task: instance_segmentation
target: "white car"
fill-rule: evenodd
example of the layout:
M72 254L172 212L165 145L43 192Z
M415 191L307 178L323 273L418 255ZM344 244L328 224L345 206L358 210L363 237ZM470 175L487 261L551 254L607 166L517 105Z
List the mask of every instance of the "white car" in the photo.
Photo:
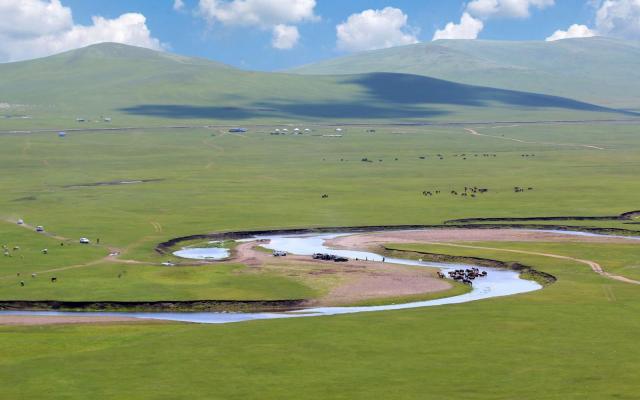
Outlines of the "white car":
M18 225L23 225L24 223L23 219L18 219L17 222Z
M37 231L35 232L44 232L44 227L42 226L37 226L35 230Z
M87 238L83 238L85 237L81 238L80 238L79 242L82 244L90 244L90 240Z

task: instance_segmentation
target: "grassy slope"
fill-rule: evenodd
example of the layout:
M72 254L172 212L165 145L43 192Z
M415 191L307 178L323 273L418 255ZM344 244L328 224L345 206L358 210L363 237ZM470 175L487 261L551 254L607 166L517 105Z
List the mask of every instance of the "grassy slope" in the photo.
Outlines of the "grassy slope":
M383 71L416 74L471 84L542 93L575 98L598 104L620 107L640 108L636 94L639 90L640 74L634 66L640 62L640 45L636 42L605 38L589 38L550 42L519 42L464 40L440 41L360 53L305 66L291 70L298 73L319 74L362 73Z
M303 121L330 122L339 121L498 120L625 118L629 116L595 108L575 101L524 93L461 85L420 76L397 74L370 74L350 76L305 76L293 74L267 73L242 71L211 62L114 44L101 44L38 60L0 65L0 102L14 105L8 109L3 109L0 115L31 115L32 119L0 119L0 130L26 130L34 128L50 128L59 129L84 127L147 126L223 123L232 125L270 121ZM98 121L101 115L113 117L112 123ZM90 122L76 123L76 117L88 118Z
M246 399L260 398L361 399L374 397L389 399L582 399L637 398L639 388L635 376L640 358L638 346L633 346L639 319L629 317L640 312L637 287L610 281L593 274L586 266L541 257L449 248L448 252L526 263L557 276L559 281L541 292L445 307L333 317L256 322L218 326L169 325L81 326L26 328L0 326L0 377L13 384L2 386L6 398L84 398L89 391L99 398L155 399L159 398ZM600 254L597 259L618 262L633 257L633 249L611 246L614 251ZM568 245L564 248L579 255L593 250L583 245ZM535 247L541 251L555 251L542 242ZM424 251L435 251L431 246L423 246ZM491 243L492 247L514 245Z
M17 271L24 274L98 260L108 254L107 247L118 248L126 259L160 262L169 258L158 256L152 249L157 243L173 237L205 232L238 229L389 224L438 224L452 218L564 215L611 215L638 208L639 143L634 126L548 126L483 129L479 132L503 132L506 136L532 141L603 145L607 150L522 143L468 135L460 128L426 128L380 129L373 135L365 133L366 128L351 128L339 139L311 136L270 136L268 128L241 136L223 135L216 131L176 132L153 131L117 134L79 133L60 139L54 134L0 136L0 168L7 173L0 175L0 220L23 218L33 225L43 224L48 231L73 239L72 245L59 248L59 243L8 223L1 223L0 242L21 246L24 259L0 257L0 269L8 278L0 297L8 298L19 294ZM126 299L164 296L168 299L230 293L207 283L222 277L205 271L188 277L188 284L168 289L182 275L168 276L165 267L144 267L124 281L116 279L121 267L100 263L87 272L76 270L58 274L61 284L53 289L50 284L25 288L25 297L41 298L52 295L78 299L84 295L80 289L83 282L91 282L94 298ZM163 181L140 184L70 188L64 186L93 182L159 178ZM461 190L465 186L489 187L490 193L474 200L449 196L450 189ZM300 287L273 282L280 292L262 292L253 286L256 296L299 297ZM102 248L75 244L80 236L101 239ZM612 222L593 222L586 225L621 227L640 230L640 226ZM495 153L498 157L452 157L463 152L469 154ZM534 192L513 194L513 186L533 186ZM422 190L442 189L443 195L424 198ZM225 275L241 286L244 278L230 273ZM47 257L39 253L45 246L51 250ZM321 193L329 193L329 199L320 199ZM529 158L520 157L524 153L537 155ZM444 161L433 156L442 152ZM373 163L359 161L367 156ZM240 290L237 297L248 296ZM326 129L313 134L332 132ZM418 157L432 155L423 161Z

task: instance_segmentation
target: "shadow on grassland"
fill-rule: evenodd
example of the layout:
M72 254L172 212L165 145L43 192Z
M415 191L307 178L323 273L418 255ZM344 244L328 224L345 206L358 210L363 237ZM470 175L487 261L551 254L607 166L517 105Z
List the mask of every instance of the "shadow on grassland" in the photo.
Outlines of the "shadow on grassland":
M396 118L427 118L449 114L451 111L440 109L436 106L458 106L484 108L499 106L524 109L550 108L579 111L617 113L636 116L636 113L611 109L595 105L561 97L467 85L422 76L391 73L373 73L340 77L336 77L336 81L327 84L327 98L331 99L336 87L344 85L354 86L361 89L353 98L315 102L294 96L285 96L251 102L244 106L175 104L142 104L119 109L127 114L178 119L216 119L239 120L264 117L351 118L381 119Z

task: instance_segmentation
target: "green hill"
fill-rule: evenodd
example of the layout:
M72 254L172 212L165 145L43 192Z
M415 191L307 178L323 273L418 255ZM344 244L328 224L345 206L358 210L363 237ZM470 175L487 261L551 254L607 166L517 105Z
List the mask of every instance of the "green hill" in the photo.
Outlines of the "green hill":
M612 107L640 108L640 43L600 37L581 39L574 39L551 42L522 42L467 40L445 40L359 53L293 69L291 72L307 74L346 74L380 72L391 72L415 74L469 84L540 93L577 99L587 102Z
M616 118L629 116L613 110L566 98L463 84L417 75L379 72L354 75L335 75L312 76L292 74L243 71L218 63L118 44L105 43L37 60L0 65L0 118L0 130L119 126L153 126L194 123L278 123L296 121L337 122L380 121L471 121ZM108 116L113 120L107 125L100 116ZM76 117L88 120L79 126ZM15 118L25 114L29 119Z

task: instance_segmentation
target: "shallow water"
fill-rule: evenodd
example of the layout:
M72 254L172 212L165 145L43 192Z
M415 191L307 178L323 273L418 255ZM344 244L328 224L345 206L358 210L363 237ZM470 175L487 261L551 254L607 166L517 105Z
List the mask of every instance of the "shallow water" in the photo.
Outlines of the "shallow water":
M291 312L273 313L232 313L218 312L182 313L160 312L156 313L134 312L54 312L50 311L34 312L0 312L0 315L24 315L53 316L77 315L90 316L122 316L145 319L155 319L186 322L215 324L270 319L322 316L405 309L455 304L534 291L543 288L538 283L520 278L518 273L514 271L479 267L479 269L488 272L488 276L476 280L471 292L461 295L439 299L407 303L378 306L346 307L326 307L312 308ZM300 255L310 255L314 253L329 253L354 259L382 261L383 257L374 253L359 251L330 249L324 246L325 240L349 234L343 233L334 234L287 235L259 236L258 239L269 239L270 243L261 245L267 248ZM415 266L438 268L445 274L451 270L470 267L469 265L453 264L445 264L393 258L386 258L384 262ZM228 257L228 250L219 248L196 249L196 248L180 250L174 254L196 259L212 258L221 255L220 250L225 251Z
M610 235L578 231L551 230L536 230L539 232L546 232L550 233L563 234L573 236L593 237L612 238L624 239L633 240L640 240L640 236L634 236L614 235Z
M173 255L184 258L201 260L205 260L209 259L214 260L221 260L229 257L230 253L228 249L222 248L217 248L214 247L210 248L184 248L180 250L173 253Z

